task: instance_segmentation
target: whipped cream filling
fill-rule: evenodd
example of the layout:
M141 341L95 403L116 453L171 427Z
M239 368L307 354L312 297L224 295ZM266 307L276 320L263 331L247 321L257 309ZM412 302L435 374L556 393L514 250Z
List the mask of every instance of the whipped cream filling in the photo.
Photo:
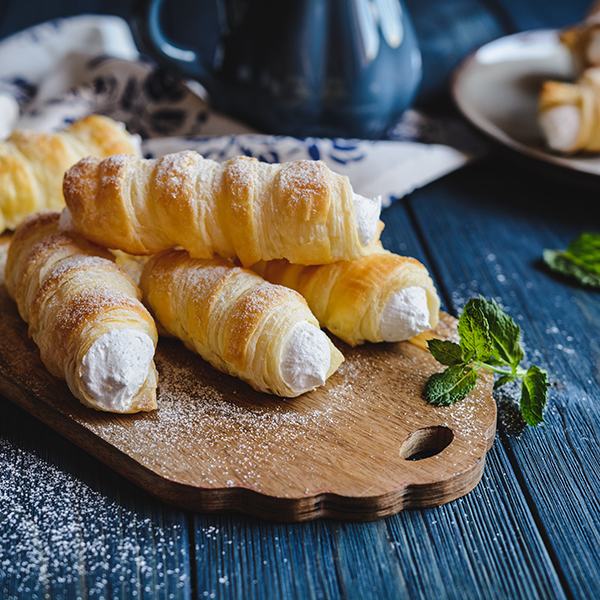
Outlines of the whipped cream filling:
M109 411L124 411L130 408L133 400L145 382L155 350L152 339L144 332L131 328L109 330L95 341L83 359L81 369L81 377L85 391L93 397L100 408Z
M424 288L416 286L410 286L394 294L383 311L380 323L380 334L383 341L393 342L406 340L430 328L429 321L430 315L427 303L427 295Z
M545 111L540 115L539 122L549 147L554 150L564 152L573 149L578 138L581 126L581 115L579 109L573 105L561 105L549 109Z
M61 212L58 224L58 229L62 231L76 231L75 225L68 207L65 207Z
M378 196L370 199L353 192L355 220L360 241L363 246L367 246L376 234L378 230L379 219L381 211L382 197Z
M315 326L304 320L295 326L290 339L283 351L281 366L281 374L284 381L295 394L303 393L313 389L325 383L331 360L329 341L325 333Z

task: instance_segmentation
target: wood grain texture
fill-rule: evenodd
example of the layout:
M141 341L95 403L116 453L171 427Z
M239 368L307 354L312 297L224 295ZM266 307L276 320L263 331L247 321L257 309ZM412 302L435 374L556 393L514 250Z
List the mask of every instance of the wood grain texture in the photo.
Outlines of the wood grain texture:
M483 479L473 492L455 502L426 511L404 511L386 520L389 538L401 563L403 578L410 598L428 598L451 599L475 598L486 600L491 598L558 599L569 597L570 591L563 591L564 580L551 549L546 548L545 532L539 529L536 507L529 506L529 498L522 490L522 471L511 461L510 450L502 442L502 437L497 437L496 443L488 454ZM386 224L382 237L385 246L414 256L428 266L435 276L443 299L447 298L451 310L459 311L469 293L463 280L450 281L437 277L437 264L457 266L465 260L478 263L477 278L497 277L495 262L479 259L480 250L470 244L465 245L466 258L461 255L461 246L449 236L439 241L437 227L450 227L463 216L459 211L445 226L446 210L457 210L453 203L447 206L448 194L455 194L454 176L438 183L426 201L428 208L437 213L434 226L423 217L422 206L424 194L419 192L385 210L382 216ZM456 257L439 263L439 254L447 252L447 244L453 247ZM474 190L487 189L482 181L473 181ZM533 452L530 461L545 460ZM515 224L514 239L520 238L519 229ZM473 180L474 173L465 175L465 181ZM507 415L504 409L499 415L501 422ZM508 181L508 173L503 173L502 178Z
M13 599L44 600L48 598L151 598L187 600L191 597L192 579L191 574L187 516L161 503L112 471L9 401L0 398L0 568L0 598L8 600Z
M599 424L598 341L600 337L600 293L582 288L563 278L557 277L544 268L541 257L544 248L564 248L570 239L582 231L597 229L598 224L590 220L590 208L597 203L595 193L582 189L576 190L553 180L527 180L514 164L496 159L494 164L480 165L477 170L467 169L447 179L444 186L444 199L447 209L443 214L438 211L440 187L436 184L414 196L414 210L420 223L436 235L426 235L444 286L451 290L454 303L459 307L471 296L479 294L498 299L522 327L527 360L548 369L551 385L545 424L516 435L510 427L503 427L502 440L516 472L521 473L521 484L529 497L529 503L561 578L576 597L592 597L600 582L600 559L595 549L600 529L600 509L596 500L600 487L598 458L600 449ZM514 177L522 182L518 189L510 183ZM453 242L457 237L462 240L459 248ZM560 198L568 201L568 212Z
M436 506L464 495L478 483L495 434L496 408L491 395L491 375L482 375L478 386L467 399L451 407L430 407L420 393L428 376L440 368L427 352L409 343L341 347L347 360L325 387L288 401L256 392L238 380L217 371L175 341L162 339L155 358L160 377L158 393L159 410L148 414L116 415L88 410L70 395L64 382L52 377L41 364L37 348L27 337L27 328L2 284L0 291L0 390L19 405L116 470L166 502L189 510L208 511L239 510L273 519L299 521L324 516L366 520L393 514L405 508ZM435 455L421 460L407 460L420 451Z
M230 515L195 515L197 586L199 598L205 593L218 599L306 598L396 600L400 598L445 599L565 599L562 587L532 520L523 517L527 512L505 455L495 445L488 455L488 463L481 482L473 492L454 502L430 510L404 511L387 519L366 523L352 523L327 520L285 525Z

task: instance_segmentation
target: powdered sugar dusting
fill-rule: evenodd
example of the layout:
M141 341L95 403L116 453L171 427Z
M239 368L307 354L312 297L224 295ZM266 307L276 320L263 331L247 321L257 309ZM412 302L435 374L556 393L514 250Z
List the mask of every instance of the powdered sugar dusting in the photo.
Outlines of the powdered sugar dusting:
M155 160L157 179L166 183L168 191L179 202L183 202L187 199L191 202L194 195L196 177L198 170L196 163L198 159L203 160L196 152L190 151L184 151L167 155Z
M226 166L226 171L228 180L235 185L236 188L249 190L253 186L253 181L258 174L259 169L256 168L258 160L247 157L239 157L228 162Z
M241 486L262 490L261 476L276 474L294 487L294 464L298 458L317 464L322 460L320 447L316 439L327 436L335 443L334 430L355 424L347 411L353 403L352 375L341 382L330 383L323 399L318 402L303 402L302 398L286 400L255 392L243 384L231 386L232 378L209 367L199 358L186 351L177 341L161 340L155 359L159 375L157 394L158 411L135 417L133 425L129 419L116 421L104 420L91 424L94 430L117 447L123 446L151 469L162 472L167 461L165 454L172 452L177 455L178 478L189 483L201 483L202 487Z
M482 386L469 399L450 408L431 407L417 395L431 371L431 366L423 368L423 352L407 343L401 350L402 372L398 372L399 346L386 343L375 355L358 348L345 351L346 360L322 388L309 394L286 400L255 392L248 386L210 368L198 357L188 352L175 340L161 340L155 359L159 373L158 411L130 419L100 420L91 424L93 430L116 447L120 447L149 469L183 483L206 489L236 487L249 488L265 494L286 497L310 496L323 489L332 487L342 494L379 489L403 474L398 463L398 448L406 436L428 423L447 427L453 431L460 442L457 452L465 460L478 460L487 444L481 434L482 420L491 419L494 413L481 412L481 405L486 403L486 388ZM368 474L348 484L343 460L351 460L354 469L365 468ZM416 397L408 404L402 398L411 394Z
M141 312L141 304L134 298L129 295L118 290L99 288L91 288L83 291L79 294L72 298L71 302L65 305L57 312L56 317L57 325L62 328L68 330L76 328L87 321L91 316L104 313L107 309L120 308L128 308L135 312Z
M449 427L461 440L470 435L471 445L463 443L458 452L480 460L481 418L476 406L490 402L483 387L471 398L452 407L432 408L419 395L429 374L438 367L428 354L408 343L369 345L357 348L342 347L345 361L323 386L313 392L288 400L256 392L246 384L212 368L177 341L161 338L155 358L159 379L157 394L158 410L137 415L118 415L93 411L74 401L70 405L58 400L49 375L42 372L37 349L21 342L26 338L26 329L13 308L7 314L15 324L7 329L10 347L20 348L20 354L0 364L3 374L99 437L117 452L122 452L157 476L204 490L234 488L250 489L278 498L298 498L311 497L325 490L346 496L372 496L401 486L406 479L406 471L416 464L405 465L399 454L399 447L406 436L428 423Z
M320 205L318 200L326 201L329 184L329 179L326 175L328 168L320 161L313 161L304 160L284 164L280 172L280 184L284 192L284 196L291 206L306 207L311 213L315 213Z
M62 597L113 598L121 595L123 588L134 596L142 596L144 591L166 595L179 590L183 594L190 584L188 573L182 572L175 578L168 566L187 562L187 536L180 523L170 520L167 515L161 520L134 512L90 487L82 480L56 467L34 453L16 447L7 439L0 437L0 503L2 510L0 521L0 573L2 581L13 584L11 595L2 596L8 600L23 598L57 598ZM15 495L14 490L23 490L23 494Z

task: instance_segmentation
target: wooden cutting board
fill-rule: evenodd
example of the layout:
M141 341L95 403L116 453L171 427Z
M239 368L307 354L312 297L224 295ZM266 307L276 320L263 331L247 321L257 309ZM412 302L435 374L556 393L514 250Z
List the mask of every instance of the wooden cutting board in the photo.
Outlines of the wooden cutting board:
M323 388L294 399L283 399L256 392L244 383L217 371L174 340L160 339L155 359L160 378L157 411L136 415L117 415L96 412L81 405L70 393L65 383L48 374L0 277L0 393L127 478L165 502L187 510L207 512L236 510L278 521L303 521L325 516L353 520L370 520L394 514L404 509L434 507L470 492L481 479L486 454L493 442L496 426L496 406L492 396L492 376L484 373L472 395L451 407L430 407L420 394L429 375L441 367L424 349L410 343L367 345L355 349L334 340L347 359ZM455 320L443 313L438 335L449 338L455 333ZM8 236L0 237L0 271L3 275Z

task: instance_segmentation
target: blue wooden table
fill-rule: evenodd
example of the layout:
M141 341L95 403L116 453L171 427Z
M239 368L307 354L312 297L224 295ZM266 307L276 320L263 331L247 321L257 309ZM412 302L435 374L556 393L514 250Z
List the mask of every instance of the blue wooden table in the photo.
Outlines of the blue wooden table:
M501 396L499 429L480 484L467 496L435 509L408 512L365 524L326 520L290 525L276 524L236 514L206 515L184 512L162 504L71 444L4 398L0 404L0 598L202 598L229 599L320 598L385 599L408 598L595 598L600 584L600 295L549 274L540 262L543 248L563 248L579 232L598 229L598 191L534 172L499 151L421 189L384 211L384 245L392 251L413 255L428 264L447 310L456 315L468 298L476 294L499 299L521 326L528 359L549 371L551 386L545 424L519 432L511 430ZM446 79L458 60L475 47L508 33L544 27L558 27L581 19L588 0L409 0L423 53L425 76L417 104L435 113L454 114ZM0 38L50 18L84 12L129 15L126 1L2 0L0 7Z

